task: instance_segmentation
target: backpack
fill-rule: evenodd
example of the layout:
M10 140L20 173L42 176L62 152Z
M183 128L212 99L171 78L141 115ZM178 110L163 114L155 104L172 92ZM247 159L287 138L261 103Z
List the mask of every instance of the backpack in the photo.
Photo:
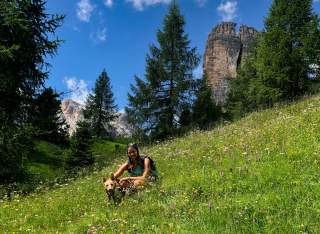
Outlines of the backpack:
M150 157L146 155L142 155L141 157L142 157L144 163L144 161L147 157L150 161L150 167L151 171L157 172L156 165L153 159Z

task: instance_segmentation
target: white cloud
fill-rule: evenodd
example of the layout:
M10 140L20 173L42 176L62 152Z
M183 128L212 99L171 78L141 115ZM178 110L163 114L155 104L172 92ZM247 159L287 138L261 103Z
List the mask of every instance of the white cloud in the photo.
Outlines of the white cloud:
M107 31L106 27L103 27L92 33L90 35L91 40L96 43L101 42L105 42L106 40L107 35Z
M207 0L195 0L199 7L202 7L206 4Z
M142 11L145 7L157 4L167 4L171 2L171 0L125 0L128 2L132 3L135 9L136 8L138 10Z
M90 1L91 0L80 0L77 4L78 8L77 9L77 15L80 20L85 22L89 22L90 20L91 15L95 7Z
M108 7L112 7L113 5L113 0L104 0L104 4Z
M237 16L237 5L238 5L237 1L230 1L226 0L228 1L222 1L220 5L219 5L217 9L219 13L222 17L222 20L225 21L230 21L234 20Z
M76 77L65 77L64 79L64 83L66 84L69 91L71 91L71 92L68 98L70 98L75 101L81 104L85 104L86 99L89 94L88 87L87 89L87 84L84 80L80 79L79 81Z

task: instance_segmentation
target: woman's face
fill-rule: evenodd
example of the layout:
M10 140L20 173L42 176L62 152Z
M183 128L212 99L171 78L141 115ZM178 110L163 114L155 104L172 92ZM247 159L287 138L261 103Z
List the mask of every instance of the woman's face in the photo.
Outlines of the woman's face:
M132 147L129 147L128 150L128 156L129 156L131 160L136 160L138 157L138 153L136 149Z

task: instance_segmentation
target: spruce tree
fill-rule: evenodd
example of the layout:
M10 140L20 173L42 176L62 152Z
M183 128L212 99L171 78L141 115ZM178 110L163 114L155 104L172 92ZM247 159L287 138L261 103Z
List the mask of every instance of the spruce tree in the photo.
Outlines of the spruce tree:
M146 62L146 81L139 83L146 88L138 87L133 91L146 92L141 94L133 93L131 96L129 93L129 105L127 112L129 116L133 113L144 117L137 119L138 125L142 127L145 133L149 134L152 138L161 139L175 134L179 124L179 118L185 106L190 106L192 101L191 95L195 85L192 72L199 63L199 57L196 52L196 48L190 48L190 42L187 35L184 31L185 20L180 11L176 1L173 1L169 7L168 13L165 17L163 25L163 29L158 31L157 36L158 46L154 45L150 45L150 54L147 55ZM141 101L142 95L150 99ZM142 113L137 114L142 110Z
M312 0L274 0L268 16L265 21L265 30L253 45L247 58L237 72L237 78L232 81L227 106L228 113L234 118L242 116L247 112L262 108L271 107L275 103L281 101L291 101L302 95L311 93L319 90L319 86L320 40L319 20L317 15L312 12Z
M0 98L0 115L1 119L0 123L9 126L20 124L24 122L29 118L28 115L32 112L31 105L38 88L42 86L46 78L48 77L47 64L44 57L54 55L61 41L57 39L53 39L52 35L62 22L63 16L57 15L50 15L45 12L45 1L41 0L9 0L5 1L0 1L0 73L0 96L6 98Z
M68 134L68 126L64 117L61 110L61 101L58 99L59 95L51 88L46 88L35 98L34 103L34 112L32 115L31 123L38 129L36 136L41 139L46 140L50 142L57 143L66 143Z
M27 160L30 157L34 154L33 129L31 125L25 125L17 127L8 126L0 125L0 184L6 183L10 183L22 180L25 178L26 173L25 169Z
M140 79L139 77L135 76L134 78L136 84L130 86L132 94L128 93L128 99L129 105L125 109L127 116L127 121L132 127L133 132L132 133L134 138L141 140L146 138L147 131L153 130L152 125L153 121L151 120L152 114L151 116L152 111L150 107L151 103L155 102L154 98L152 95L152 91L150 85L146 82Z
M255 42L250 49L250 51L243 63L238 69L236 79L232 79L230 83L230 88L229 92L226 106L227 116L232 119L236 119L242 117L245 113L250 112L256 110L263 101L259 99L259 97L257 94L257 90L262 89L263 85L257 76L256 61L257 59L256 46Z
M91 165L94 163L94 159L91 150L90 151L92 140L92 136L90 130L90 126L87 122L83 121L79 121L77 124L76 130L74 134L72 135L70 143L71 147L71 152L70 157L68 161L68 165L72 168L77 167L83 167Z
M110 83L110 80L105 70L104 69L97 80L96 80L94 89L93 90L93 94L90 94L87 99L84 114L85 119L87 119L91 126L93 136L100 138L104 137L111 136L113 132L113 127L111 123L119 116L116 111L117 107L114 100L113 94Z
M179 125L183 128L189 128L187 127L191 126L192 122L192 114L190 109L189 106L185 106L182 110L179 120Z
M259 79L262 85L257 90L257 96L261 104L265 106L270 106L277 101L286 100L292 100L308 92L314 81L310 76L313 71L312 66L319 65L319 43L320 39L319 34L319 23L318 16L312 12L312 0L274 0L269 13L265 21L265 31L257 50L257 61L256 66Z
M34 129L27 123L31 118L34 98L48 76L47 64L45 57L54 56L61 41L53 38L55 31L61 24L64 16L48 14L45 10L45 0L7 0L0 2L0 96L0 183L6 179L13 180L17 180L18 174L23 173L24 163L27 157L31 154L33 149L32 140Z
M205 74L202 79L200 79L198 84L198 88L196 92L196 99L193 104L192 109L192 123L199 127L201 129L205 129L209 127L210 125L219 120L222 116L222 111L221 107L216 105L214 100L212 96L212 91L207 82L207 79Z

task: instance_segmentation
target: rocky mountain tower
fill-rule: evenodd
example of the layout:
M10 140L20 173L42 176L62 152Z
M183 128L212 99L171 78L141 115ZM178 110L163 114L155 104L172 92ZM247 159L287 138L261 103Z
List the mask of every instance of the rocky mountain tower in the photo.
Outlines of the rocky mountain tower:
M236 33L236 23L230 22L223 22L215 27L209 35L208 38L205 51L203 68L213 92L213 96L215 100L216 104L223 105L226 103L229 87L229 79L235 78L238 67L248 53L248 50L253 40L257 35L258 31L251 27L244 25L240 25L240 31Z

